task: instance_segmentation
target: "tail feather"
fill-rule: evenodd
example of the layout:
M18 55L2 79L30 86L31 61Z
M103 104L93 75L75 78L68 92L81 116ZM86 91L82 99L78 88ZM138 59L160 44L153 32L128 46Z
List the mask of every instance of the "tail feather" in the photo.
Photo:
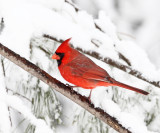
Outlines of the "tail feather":
M145 95L148 95L149 93L143 90L139 89L135 87L130 86L119 82L118 81L114 81L113 85L116 86L117 86L131 90Z

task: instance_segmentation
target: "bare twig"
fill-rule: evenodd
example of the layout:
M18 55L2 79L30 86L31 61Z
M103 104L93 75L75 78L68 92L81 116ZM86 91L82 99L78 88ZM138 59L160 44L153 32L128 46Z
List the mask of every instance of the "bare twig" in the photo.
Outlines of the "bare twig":
M65 0L65 2L72 6L75 10L77 13L80 9L77 7L72 3L67 0Z
M88 98L82 96L75 91L70 88L70 87L65 85L51 76L47 73L35 65L19 55L9 49L1 44L0 45L0 54L11 61L25 70L36 77L44 82L56 90L76 103L84 108L97 117L116 130L121 133L132 133L127 129L126 129L113 117L108 114L103 110L99 108L94 108L94 105L89 102Z
M123 71L136 77L142 80L155 86L160 88L160 81L155 81L148 78L144 77L142 73L137 70L131 68L130 66L124 65L123 64L112 59L108 57L102 58L99 53L98 53L94 51L85 51L80 48L74 48L86 54L96 58L97 59L98 59L104 62L117 68ZM60 43L61 43L65 40L59 39L59 40L54 37L44 34L46 35L42 35L45 37ZM129 63L127 64L130 65L129 59L128 61L127 59L125 60Z
M3 72L3 76L5 77L6 75L4 65L4 58L3 60L1 56L1 64Z
M136 38L133 36L129 34L121 32L116 32L119 34L127 36L135 40Z
M38 46L40 50L41 50L49 56L53 53L51 53L49 52L40 46Z
M100 47L99 46L95 41L93 38L91 41L92 45L93 43L96 47ZM96 39L96 41L97 41L97 40Z
M5 19L1 18L0 27L0 35L3 30L4 28L4 20Z
M61 39L58 39L52 36L45 34L42 36L55 41L61 43L65 40Z
M126 58L123 54L119 53L117 54L119 54L119 58L126 62L128 65L129 66L131 66L131 61L130 63L129 59Z
M97 29L104 33L106 33L95 23L94 22L96 29Z

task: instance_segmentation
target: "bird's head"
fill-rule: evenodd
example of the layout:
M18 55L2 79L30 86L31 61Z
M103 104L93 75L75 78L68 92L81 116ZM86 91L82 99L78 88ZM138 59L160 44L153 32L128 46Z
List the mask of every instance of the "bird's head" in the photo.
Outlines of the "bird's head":
M55 54L52 55L52 59L56 59L58 63L58 67L60 65L65 54L69 51L70 47L69 41L72 39L70 38L66 40L57 48L57 49L55 53Z

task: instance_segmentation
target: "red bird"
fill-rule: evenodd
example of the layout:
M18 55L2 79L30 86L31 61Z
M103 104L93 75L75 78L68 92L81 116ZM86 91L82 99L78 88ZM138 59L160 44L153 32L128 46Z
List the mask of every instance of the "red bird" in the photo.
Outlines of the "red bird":
M90 59L76 50L72 48L69 44L70 39L68 39L62 43L58 48L55 53L52 57L52 59L56 59L58 63L58 67L61 74L64 79L73 84L77 86L72 86L75 87L81 87L85 89L91 89L89 97L89 101L90 100L92 89L96 88L98 86L117 86L121 87L140 93L145 95L149 94L149 93L140 89L121 83L110 77L110 75L103 69L97 65Z

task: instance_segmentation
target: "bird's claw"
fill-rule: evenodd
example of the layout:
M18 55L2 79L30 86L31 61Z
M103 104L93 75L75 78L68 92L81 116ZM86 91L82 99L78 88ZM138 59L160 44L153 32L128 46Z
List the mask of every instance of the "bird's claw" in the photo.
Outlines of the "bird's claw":
M74 90L73 91L74 86L72 86L67 83L66 86L67 86L71 88L71 91L73 94Z
M71 87L67 82L66 85L66 86Z

